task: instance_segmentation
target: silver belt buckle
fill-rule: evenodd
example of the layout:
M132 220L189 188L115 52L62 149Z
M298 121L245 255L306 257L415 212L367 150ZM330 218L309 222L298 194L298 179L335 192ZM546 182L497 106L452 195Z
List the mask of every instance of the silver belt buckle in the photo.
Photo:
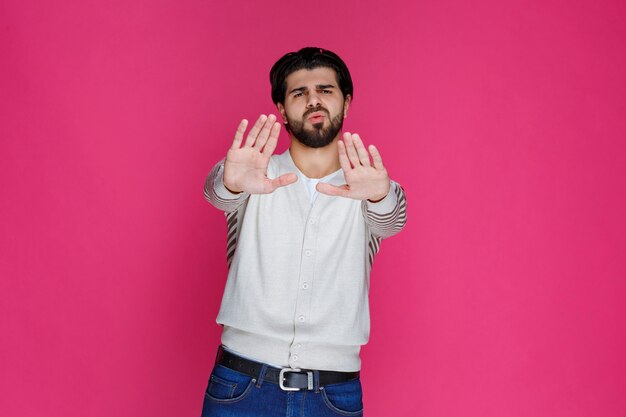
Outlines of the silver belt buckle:
M302 370L300 369L282 368L279 374L279 384L280 388L284 391L299 391L299 388L287 387L284 384L284 374L288 372L302 372ZM307 371L307 389L312 391L313 387L313 371Z

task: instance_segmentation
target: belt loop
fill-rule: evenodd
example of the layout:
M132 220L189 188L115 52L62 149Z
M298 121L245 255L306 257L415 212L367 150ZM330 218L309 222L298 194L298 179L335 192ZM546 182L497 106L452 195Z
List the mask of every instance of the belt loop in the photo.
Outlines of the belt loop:
M320 377L319 370L313 370L313 381L315 393L319 393L320 389Z
M223 349L222 345L219 345L217 351L215 361L216 365L220 359L221 358L223 353Z
M263 364L257 378L256 388L260 388L264 381L266 372L267 372L268 366L265 364Z

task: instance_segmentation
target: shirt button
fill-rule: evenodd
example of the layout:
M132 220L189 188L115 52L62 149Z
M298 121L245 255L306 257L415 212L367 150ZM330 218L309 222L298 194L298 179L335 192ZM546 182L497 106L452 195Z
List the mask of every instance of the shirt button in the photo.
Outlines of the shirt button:
M301 343L300 345L299 343L294 346L297 350L298 349L301 347Z
M304 322L305 320L305 316L301 315L301 317L300 315L298 319L300 322Z
M297 361L298 360L298 356L297 355L293 355L292 358L293 361Z
M310 219L309 222L309 224L313 225L313 223L314 225L316 221L314 219Z
M306 290L306 288L307 290L309 286L308 283L306 283L306 282L302 284L302 288Z
M306 249L305 254L307 257L311 256L312 252L311 250L307 250Z

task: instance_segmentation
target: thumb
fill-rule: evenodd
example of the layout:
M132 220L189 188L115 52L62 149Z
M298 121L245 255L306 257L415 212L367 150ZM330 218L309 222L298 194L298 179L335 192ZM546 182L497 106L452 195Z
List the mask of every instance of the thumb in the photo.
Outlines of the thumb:
M349 192L349 186L345 184L338 187L330 184L324 183L317 183L316 188L320 193L332 196L346 196Z
M296 182L297 178L296 174L292 173L286 173L274 179L269 180L271 188L271 193L275 190L280 187L289 185Z

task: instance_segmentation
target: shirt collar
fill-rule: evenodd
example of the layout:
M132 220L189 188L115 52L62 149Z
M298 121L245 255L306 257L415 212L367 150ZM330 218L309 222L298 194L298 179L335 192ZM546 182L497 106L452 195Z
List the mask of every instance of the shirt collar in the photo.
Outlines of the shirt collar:
M297 167L293 161L289 149L288 149L283 153L277 156L277 161L281 169L280 172L293 172L297 174L306 178ZM344 174L342 168L336 171L321 179L324 182L328 183L332 185L340 186L346 183Z

